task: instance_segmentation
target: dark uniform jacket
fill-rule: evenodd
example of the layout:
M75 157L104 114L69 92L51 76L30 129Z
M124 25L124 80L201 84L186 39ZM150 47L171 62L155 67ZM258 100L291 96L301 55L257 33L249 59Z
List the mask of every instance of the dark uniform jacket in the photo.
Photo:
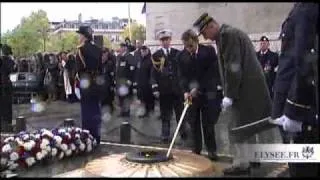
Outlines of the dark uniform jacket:
M110 91L112 87L113 89L115 85L114 83L115 81L116 65L116 57L112 55L111 54L108 58L108 60L102 64L102 74L104 75L106 83L109 89Z
M138 92L138 98L142 99L141 98L144 93L151 93L152 95L151 82L150 84L151 71L153 67L152 61L151 58L151 54L146 55L148 56L143 57L138 61L137 68L135 76L135 81Z
M319 120L315 120L315 116L317 109L316 104L320 100L316 98L317 89L316 91L318 74L317 73L318 68L316 64L318 61L318 42L319 22L319 5L316 3L296 3L288 17L283 24L281 33L282 43L282 47L281 52L284 57L280 59L279 66L279 71L277 79L281 82L285 75L285 74L281 72L287 70L292 72L292 79L287 83L291 84L288 88L288 96L286 102L285 101L284 114L286 115L291 119L305 122L305 124L314 125L319 123Z
M257 54L258 60L259 60L265 75L266 79L269 89L269 91L272 87L275 79L276 73L275 69L278 65L278 54L268 49L265 54L260 51L258 51Z
M123 55L121 55L117 56L118 60L117 59L117 63L116 82L116 86L118 87L121 85L126 85L130 90L131 91L134 79L135 65L134 60L134 56L128 52L127 52Z
M172 48L170 48L170 52L168 56L166 56L162 48L158 50L152 55L152 59L154 68L152 68L151 73L151 82L153 91L159 91L161 95L162 94L176 94L180 95L182 93L181 89L179 85L178 74L178 66L176 57L179 51L179 50ZM160 63L163 62L163 64Z
M221 87L217 56L215 50L212 46L206 46L199 44L197 54L194 60L193 56L186 50L181 51L177 57L178 64L178 68L180 83L182 89L184 93L191 91L190 84L194 83L198 86L197 89L200 94L205 95L208 99L212 99L216 98L217 93L217 86L220 85Z
M96 82L95 78L101 74L102 53L102 52L101 48L100 48L89 41L86 41L78 47L78 51L76 55L77 71L81 80L83 77L87 77L91 81L88 89L85 89L87 91L85 92L88 96L95 95L102 95L102 89L97 86L96 87ZM81 93L84 93L84 89L81 89ZM83 96L80 97L83 99Z

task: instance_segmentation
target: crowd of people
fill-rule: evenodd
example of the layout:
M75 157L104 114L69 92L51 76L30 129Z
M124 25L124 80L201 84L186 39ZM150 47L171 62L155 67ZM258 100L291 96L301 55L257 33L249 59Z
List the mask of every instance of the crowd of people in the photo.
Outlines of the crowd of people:
M170 30L159 31L157 35L161 46L156 52L151 53L149 47L138 41L134 47L128 38L125 43L121 43L119 52L115 53L107 48L100 48L92 42L92 29L87 26L81 26L77 32L80 36L80 44L75 53L62 52L57 55L53 54L43 54L43 67L41 71L45 84L48 85L49 99L56 99L60 88L63 87L65 96L71 103L80 98L81 109L82 127L89 130L100 144L101 110L100 104L108 106L113 110L115 97L119 100L120 116L130 121L130 105L136 95L140 104L145 106L146 112L139 117L144 118L154 111L155 101L160 101L160 118L162 122L161 133L162 143L168 144L170 139L170 122L174 111L177 122L181 116L184 102L191 101L192 105L180 130L181 139L185 140L190 137L193 143L192 152L201 155L202 145L201 129L203 129L204 140L208 153L208 157L212 160L218 160L214 127L222 111L227 111L232 115L227 119L228 131L233 127L237 127L258 121L264 118L271 116L279 126L284 143L288 143L287 138L287 133L296 133L293 143L319 143L318 130L318 123L315 99L315 82L311 85L306 79L315 78L307 72L314 70L299 68L306 64L304 58L309 51L313 53L318 50L314 42L317 33L316 28L316 16L318 12L313 3L296 3L282 27L281 36L282 45L280 56L269 49L269 41L266 36L260 37L261 49L257 53L247 33L226 24L220 24L206 13L199 17L193 25L198 32L191 30L186 31L180 36L185 48L181 51L170 46L172 34ZM224 170L226 175L238 175L250 173L253 164L241 156L245 153L242 144L267 143L273 142L271 131L260 135L258 143L255 137L255 133L244 132L236 136L229 134L230 143L234 146L232 154L234 155L233 166ZM317 164L293 164L289 163L291 176L301 176L308 172L310 176L319 170ZM216 42L218 54L213 46L206 46L199 43L199 35ZM188 123L192 134L187 133ZM77 87L80 91L80 97L76 92ZM89 85L83 85L85 81L89 81Z

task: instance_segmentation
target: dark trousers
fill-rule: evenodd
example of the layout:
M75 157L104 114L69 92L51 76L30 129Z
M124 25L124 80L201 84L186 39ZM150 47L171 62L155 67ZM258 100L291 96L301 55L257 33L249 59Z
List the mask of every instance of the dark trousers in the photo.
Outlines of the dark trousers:
M120 112L121 115L128 117L130 116L130 106L132 99L132 95L128 95L124 96L119 96L119 100Z
M151 113L149 112L154 111L155 103L155 99L152 93L152 90L151 89L143 88L138 88L138 97L144 105L146 110L146 114Z
M81 114L82 124L82 128L85 129L89 130L93 137L96 138L97 142L100 143L100 139L101 135L100 136L101 126L101 107L99 98L94 96L88 97L83 97L82 93L81 95Z
M193 143L192 151L195 153L200 154L200 153L202 149L202 139L201 128L203 129L204 141L206 146L209 153L215 153L217 149L216 145L215 134L215 130L214 128L217 121L220 113L221 111L221 100L220 98L216 99L212 99L208 100L208 99L202 96L201 96L197 98L194 98L192 104L188 113L188 117L192 133L192 137ZM201 121L202 123L202 128L201 125Z
M114 110L114 104L113 106L114 97L114 92L110 90L106 92L106 96L103 98L102 102L102 106L109 106L111 114Z
M162 124L162 138L166 140L169 138L170 134L170 123L173 111L175 112L176 120L177 124L179 122L181 114L183 110L184 105L183 104L183 97L175 94L161 94L161 91L160 93L160 98L159 96L160 104L160 109ZM186 134L186 130L185 123L183 123L180 128L180 131L179 131L182 138L185 138Z

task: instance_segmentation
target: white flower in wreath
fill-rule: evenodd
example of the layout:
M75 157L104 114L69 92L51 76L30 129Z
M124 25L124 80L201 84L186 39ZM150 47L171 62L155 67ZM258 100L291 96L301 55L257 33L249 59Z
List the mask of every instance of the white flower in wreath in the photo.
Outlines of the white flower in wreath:
M61 146L61 150L65 152L66 151L68 150L68 146L66 144L62 144Z
M67 136L70 140L71 138L71 137L70 133L66 133L65 136Z
M25 150L29 151L35 146L35 142L34 141L31 141L24 143L23 146Z
M14 137L11 136L11 137L6 138L4 141L4 143L8 143L14 141Z
M31 137L27 134L24 134L22 137L22 140L26 141Z
M65 129L59 129L58 132L59 134L63 134L67 132L66 131Z
M86 150L85 149L85 144L84 143L80 143L79 149L82 151Z
M74 143L72 143L70 144L70 148L72 151L76 150L76 147Z
M91 144L87 146L87 152L91 152L92 150L92 145Z
M76 134L75 137L76 139L80 139L80 134Z
M82 132L82 129L81 128L77 128L74 130L78 133Z
M43 149L42 151L41 149L41 153L43 157L43 158L47 156L48 154L48 152L47 151Z
M17 152L12 152L10 155L10 159L11 161L15 161L19 159L19 156Z
M46 149L46 148L50 143L49 144L49 140L46 139L42 139L42 141L40 145L41 150L42 149Z
M26 162L26 163L28 166L29 168L31 166L36 162L34 157L29 157L25 160Z
M8 161L8 159L3 157L1 157L0 160L0 164L2 165L6 165Z
M54 136L52 132L48 130L44 130L42 133L42 136L45 136L46 135L50 137L51 138Z
M91 132L88 130L83 130L83 133L89 134Z
M8 169L9 167L9 170L14 170L19 166L18 163L14 163L10 165L9 165Z
M41 152L37 152L36 154L36 158L38 161L42 160L44 156L43 155Z
M54 136L54 139L57 145L60 145L62 141L62 138L59 136Z
M57 148L52 148L51 152L51 156L54 157L56 156L58 151Z
M2 152L7 153L7 152L11 152L12 150L12 148L10 144L7 144L2 147Z
M51 148L48 144L45 149L47 152L51 152Z
M91 139L86 139L86 144L87 146L92 144L92 143Z
M70 149L69 149L65 152L66 156L70 156L72 154L72 150Z
M41 135L40 134L36 134L35 137L36 139L40 139Z
M72 130L72 128L68 127L67 130L67 132L71 132Z
M58 159L61 160L64 156L64 152L60 152Z

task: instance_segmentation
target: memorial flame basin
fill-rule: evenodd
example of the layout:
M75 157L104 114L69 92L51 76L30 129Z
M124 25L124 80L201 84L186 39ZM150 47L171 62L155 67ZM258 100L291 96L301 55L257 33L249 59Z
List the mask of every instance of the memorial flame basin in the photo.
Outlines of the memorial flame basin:
M90 162L86 164L82 172L82 177L196 177L213 176L217 173L217 169L212 161L202 156L187 152L173 151L171 155L167 159L166 155L166 151L157 151L152 150L148 151L143 151L134 153L116 154L101 157Z

